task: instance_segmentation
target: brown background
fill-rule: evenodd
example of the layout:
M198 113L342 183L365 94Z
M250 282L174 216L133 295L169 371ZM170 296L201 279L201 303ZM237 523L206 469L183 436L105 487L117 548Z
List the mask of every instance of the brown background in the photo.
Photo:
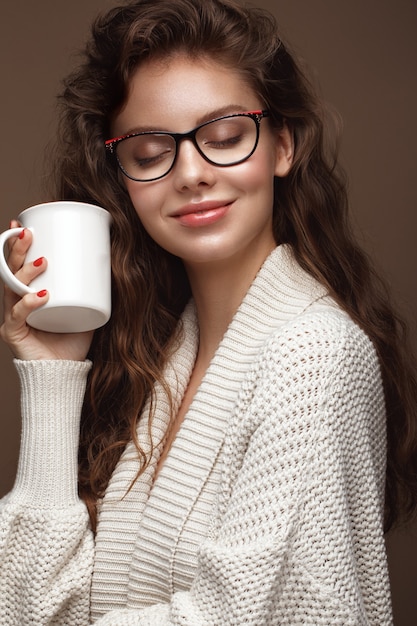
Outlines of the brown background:
M345 126L342 148L342 159L350 177L353 218L360 238L390 282L394 297L412 326L412 343L417 346L416 312L417 308L416 280L417 250L415 243L417 219L416 164L417 148L417 88L415 78L417 50L417 4L413 0L259 0L253 4L267 8L277 15L284 35L307 63L324 96L342 115ZM42 151L54 132L55 98L61 79L76 61L76 53L85 38L91 20L98 10L111 6L110 0L36 0L14 0L3 4L0 10L0 119L1 129L0 208L0 230L7 228L10 219L28 206L45 199L42 190ZM417 526L406 531L397 531L388 538L388 546L396 626L414 626L417 622ZM0 344L0 396L1 400L0 459L0 497L10 489L15 475L19 438L18 386L8 349Z

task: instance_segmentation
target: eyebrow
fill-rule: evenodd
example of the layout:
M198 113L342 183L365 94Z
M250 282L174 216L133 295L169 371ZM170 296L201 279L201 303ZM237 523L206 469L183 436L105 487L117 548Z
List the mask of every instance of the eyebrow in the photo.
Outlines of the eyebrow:
M196 126L220 117L230 114L245 112L250 109L242 105L236 104L230 104L208 112L196 119ZM153 132L157 131L166 132L170 132L169 129L165 128L141 125L142 126L135 126L119 136L123 136L145 132ZM255 107L255 109L262 109L261 104L259 107Z

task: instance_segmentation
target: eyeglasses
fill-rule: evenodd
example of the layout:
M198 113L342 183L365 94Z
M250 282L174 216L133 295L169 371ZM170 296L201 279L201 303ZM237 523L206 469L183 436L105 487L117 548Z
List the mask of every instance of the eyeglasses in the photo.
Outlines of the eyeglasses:
M226 167L241 163L249 158L254 152L258 144L260 125L261 120L269 115L269 111L259 110L223 116L204 123L186 133L172 133L160 131L153 131L134 133L125 135L105 141L106 149L116 157L118 165L123 173L129 178L135 181L146 182L157 180L167 175L173 168L177 157L179 145L183 140L190 140L203 158L212 165Z

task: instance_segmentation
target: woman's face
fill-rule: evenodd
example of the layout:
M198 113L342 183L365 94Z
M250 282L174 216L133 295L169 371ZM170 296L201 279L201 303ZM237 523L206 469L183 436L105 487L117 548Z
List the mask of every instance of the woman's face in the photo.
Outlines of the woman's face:
M181 142L174 167L164 178L149 182L139 182L123 177L126 187L139 218L150 236L163 248L182 259L186 265L233 260L239 261L248 255L266 257L275 245L272 232L273 182L274 176L285 176L289 171L292 155L292 144L287 130L272 131L267 117L261 121L259 143L253 155L243 163L226 167L213 166L200 155L191 141ZM184 133L204 122L229 113L239 113L262 109L262 102L238 73L210 59L191 59L186 56L177 56L165 62L152 61L141 64L132 78L128 98L114 121L112 129L115 137L145 129Z

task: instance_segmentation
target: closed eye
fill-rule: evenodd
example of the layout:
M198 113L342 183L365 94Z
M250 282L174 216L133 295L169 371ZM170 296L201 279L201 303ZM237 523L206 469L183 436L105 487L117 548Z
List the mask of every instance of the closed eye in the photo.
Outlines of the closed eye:
M166 151L160 153L153 156L145 157L136 156L134 155L132 160L135 166L145 169L153 166L160 163L164 160L172 157L172 150L167 149Z
M242 141L242 135L238 135L217 140L212 140L204 142L205 146L216 149L223 149L236 146L238 143Z

